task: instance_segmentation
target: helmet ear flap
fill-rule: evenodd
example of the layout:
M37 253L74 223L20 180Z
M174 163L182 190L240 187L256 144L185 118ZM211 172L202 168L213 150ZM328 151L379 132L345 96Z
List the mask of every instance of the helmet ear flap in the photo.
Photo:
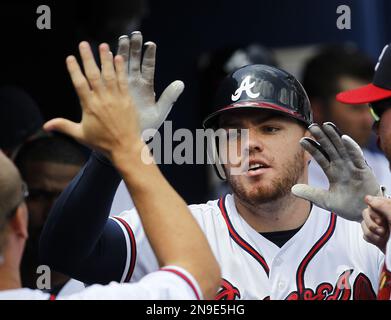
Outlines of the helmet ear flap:
M207 146L207 153L209 161L209 163L212 163L216 172L216 173L220 179L225 180L226 180L226 175L222 164L221 164L219 155L218 150L217 139L216 137L214 138L209 140L210 142Z

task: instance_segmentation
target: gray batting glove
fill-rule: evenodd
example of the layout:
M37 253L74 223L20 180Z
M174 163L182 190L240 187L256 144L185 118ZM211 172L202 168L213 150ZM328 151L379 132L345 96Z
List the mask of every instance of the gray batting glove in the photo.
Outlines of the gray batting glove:
M382 196L382 189L364 158L363 153L360 147L353 139L346 135L340 135L335 125L330 122L325 122L322 127L316 124L310 125L309 130L313 136L317 141L307 137L301 139L300 144L306 151L310 153L320 166L326 175L329 181L329 190L318 189L305 184L297 184L292 187L292 193L296 196L307 200L324 209L335 213L339 216L348 220L360 222L363 220L362 213L367 206L364 201L365 195Z
M156 55L156 44L152 42L146 42L143 55L142 51L143 38L141 32L136 31L131 34L130 38L126 35L119 38L117 54L120 54L124 59L125 63L128 67L128 75L129 91L132 98L138 111L140 124L141 134L147 129L152 129L153 133L160 127L166 118L175 102L183 91L184 87L184 83L178 80L171 83L164 91L157 102L155 99L154 84L154 79ZM143 135L144 140L148 140L153 134Z

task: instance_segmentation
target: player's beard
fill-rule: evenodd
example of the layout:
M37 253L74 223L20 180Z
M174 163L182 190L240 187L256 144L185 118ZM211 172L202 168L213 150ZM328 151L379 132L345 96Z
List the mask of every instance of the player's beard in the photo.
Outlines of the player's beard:
M291 187L296 184L303 175L304 169L304 150L299 150L292 159L292 160L284 165L279 176L275 177L270 181L262 181L259 186L246 188L240 179L234 179L230 178L229 182L234 194L244 203L247 203L253 206L257 206L280 199L291 193Z

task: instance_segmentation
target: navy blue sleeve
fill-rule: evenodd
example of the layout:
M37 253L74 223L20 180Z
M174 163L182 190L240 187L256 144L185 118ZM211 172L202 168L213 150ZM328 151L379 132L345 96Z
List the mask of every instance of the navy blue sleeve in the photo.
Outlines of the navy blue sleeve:
M121 178L116 169L101 156L93 152L87 163L60 196L53 207L50 213L41 236L40 245L40 255L41 263L48 265L53 269L88 284L95 283L106 284L112 281L120 281L124 272L127 256L127 249L125 236L121 228L115 221L108 219L112 202Z

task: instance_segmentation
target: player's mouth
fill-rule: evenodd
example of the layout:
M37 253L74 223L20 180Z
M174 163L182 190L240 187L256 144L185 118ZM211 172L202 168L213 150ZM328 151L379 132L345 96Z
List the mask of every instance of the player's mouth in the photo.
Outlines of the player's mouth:
M249 167L245 175L249 177L253 177L265 173L269 168L270 170L270 166L262 161L253 160L249 162Z

